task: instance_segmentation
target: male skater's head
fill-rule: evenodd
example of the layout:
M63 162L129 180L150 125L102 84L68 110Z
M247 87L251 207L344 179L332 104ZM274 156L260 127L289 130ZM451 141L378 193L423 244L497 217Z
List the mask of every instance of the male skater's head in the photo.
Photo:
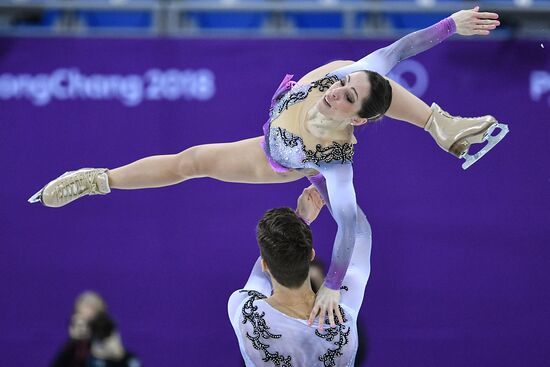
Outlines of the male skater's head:
M312 234L308 225L290 208L282 207L267 211L257 225L256 233L262 259L262 269L271 276L272 282L276 282L281 286L292 289L300 288L309 278L309 269L311 260L315 257L315 252L312 247Z

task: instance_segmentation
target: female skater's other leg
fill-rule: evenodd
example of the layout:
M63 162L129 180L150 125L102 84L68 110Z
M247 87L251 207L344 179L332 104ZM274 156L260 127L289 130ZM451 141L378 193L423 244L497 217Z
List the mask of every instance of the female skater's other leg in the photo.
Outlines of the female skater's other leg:
M386 115L393 118L411 123L428 131L441 148L459 158L465 158L465 163L461 166L465 169L474 163L495 146L508 132L507 125L498 123L494 117L489 115L475 118L467 118L452 116L443 110L435 103L430 107L418 98L397 83L390 80L390 84L392 88L392 101ZM471 145L484 142L489 142L478 152L472 155L468 154ZM497 135L492 136L492 132L497 128L501 129Z
M248 183L281 183L294 181L304 176L296 171L281 173L274 172L268 162L264 152L260 144L262 136L231 143L211 144L196 146L177 154L155 156L144 158L127 165L112 170L102 169L84 169L68 173L46 185L35 197L39 196L35 201L41 201L44 205L52 207L59 207L67 204L85 195L104 194L110 192L110 188L125 189L153 188L173 185L193 178L208 177L227 182Z

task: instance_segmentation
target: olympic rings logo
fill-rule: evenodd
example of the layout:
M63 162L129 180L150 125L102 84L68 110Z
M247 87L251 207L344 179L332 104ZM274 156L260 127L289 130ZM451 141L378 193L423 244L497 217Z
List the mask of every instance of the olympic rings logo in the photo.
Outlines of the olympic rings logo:
M401 85L418 97L420 97L427 91L429 84L429 75L427 70L420 62L413 60L404 60L397 65L387 76Z

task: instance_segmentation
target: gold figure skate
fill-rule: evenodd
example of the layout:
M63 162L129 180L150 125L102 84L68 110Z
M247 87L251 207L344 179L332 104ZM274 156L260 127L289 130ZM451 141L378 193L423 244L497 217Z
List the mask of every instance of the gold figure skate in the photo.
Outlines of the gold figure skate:
M100 169L84 168L79 170L67 172L49 183L42 189L31 197L28 201L31 203L40 202L45 206L50 207L61 207L77 199L87 195L108 194L110 191L108 180L107 169Z
M454 155L460 159L464 158L465 162L461 165L465 170L482 157L502 140L509 131L508 126L500 123L492 116L485 116L473 118L465 118L458 116L452 116L443 110L437 104L433 103L431 107L432 113L424 129L429 132L440 147L444 150ZM471 145L487 141L487 143L481 150L471 156L468 152ZM498 128L501 131L496 135L492 135L493 131Z

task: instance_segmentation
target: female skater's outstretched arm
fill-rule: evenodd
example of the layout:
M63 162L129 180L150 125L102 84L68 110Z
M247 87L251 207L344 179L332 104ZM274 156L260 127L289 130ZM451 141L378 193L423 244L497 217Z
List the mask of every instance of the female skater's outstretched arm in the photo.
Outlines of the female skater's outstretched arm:
M382 75L386 75L401 61L414 56L431 48L456 33L463 36L479 35L486 36L499 25L498 14L489 12L479 12L479 7L477 6L470 10L462 10L429 27L407 35L386 47L377 50L350 65L345 66L333 71L328 75L335 75L339 77L358 71L367 70L374 71ZM385 114L386 116L413 124L419 127L424 128L432 112L431 108L425 103L394 81L389 80L392 90L392 101L390 107Z

